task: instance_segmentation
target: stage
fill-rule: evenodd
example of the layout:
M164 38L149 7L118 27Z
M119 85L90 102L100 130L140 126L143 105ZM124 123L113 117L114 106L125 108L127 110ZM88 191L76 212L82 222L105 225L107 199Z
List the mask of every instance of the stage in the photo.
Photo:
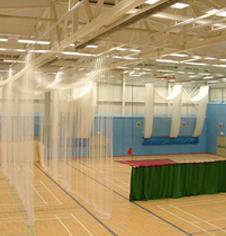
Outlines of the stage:
M144 201L156 199L173 198L180 198L180 197L206 194L210 194L222 192L226 192L226 163L225 159L221 160L207 160L200 162L178 162L174 160L161 158L163 159L128 160L116 161L120 163L132 166L130 192L130 201Z

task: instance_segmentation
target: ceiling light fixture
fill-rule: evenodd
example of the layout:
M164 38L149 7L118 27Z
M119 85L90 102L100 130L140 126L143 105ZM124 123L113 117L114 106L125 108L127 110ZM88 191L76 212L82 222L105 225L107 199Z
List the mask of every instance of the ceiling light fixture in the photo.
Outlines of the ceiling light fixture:
M226 65L222 64L216 64L212 66L216 67L226 67Z
M162 59L156 59L157 63L158 62L173 63L178 64L181 62L172 60Z
M100 46L96 45L86 45L86 48L98 48Z
M203 79L213 79L215 77L211 76L207 76L203 77Z
M205 13L209 14L213 14L217 12L218 11L220 10L216 9L212 9L210 10L209 10Z
M49 45L50 43L50 41L39 41L33 40L19 39L18 42L19 43L35 44L45 45Z
M146 3L144 4L154 4L158 2L159 1L161 0L148 0L144 2Z
M7 42L9 40L6 38L0 38L0 42Z
M190 65L205 66L209 64L206 63L200 63L196 62L198 63L192 62L186 62L188 63L184 63Z
M216 14L217 16L226 17L226 11L222 11L222 12Z
M171 55L169 56L180 57L188 57L188 55L186 54L173 53L168 55Z
M170 6L172 8L179 9L183 9L189 6L189 4L181 3L176 3Z
M141 52L141 50L137 49L131 49L130 52Z
M21 63L21 64L25 63L25 61L17 60L8 59L4 59L3 62L8 63Z
M218 58L210 57L206 57L203 59L208 60L214 60Z
M124 48L117 48L114 50L121 51L126 51L128 49Z

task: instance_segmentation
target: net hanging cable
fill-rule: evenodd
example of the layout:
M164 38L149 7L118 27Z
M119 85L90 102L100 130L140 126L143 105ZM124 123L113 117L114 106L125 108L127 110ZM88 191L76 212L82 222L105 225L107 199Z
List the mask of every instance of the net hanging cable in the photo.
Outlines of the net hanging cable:
M47 91L50 87L57 90L46 93L49 97L48 101L42 105L42 115L40 115L40 138L45 146L45 157L43 163L45 169L71 191L93 206L99 212L102 217L106 218L110 217L111 211L111 188L105 188L104 183L111 186L112 178L112 121L110 107L98 102L97 99L101 99L105 87L109 77L109 70L110 68L109 57L102 56L93 60L81 75L78 68L70 69L60 72L62 77L53 86L49 86L45 75L44 83L40 77L36 80L42 84L42 90ZM113 93L108 87L108 97Z

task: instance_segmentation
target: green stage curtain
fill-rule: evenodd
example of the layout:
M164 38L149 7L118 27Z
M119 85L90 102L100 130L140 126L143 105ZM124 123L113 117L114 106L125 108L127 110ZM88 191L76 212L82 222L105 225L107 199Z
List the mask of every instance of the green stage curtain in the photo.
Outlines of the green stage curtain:
M173 164L169 165L132 168L131 181L130 201L143 200L159 199L170 198L177 198L185 196L189 196L203 194L210 194L222 192L226 192L226 161L218 161L214 162L194 163Z

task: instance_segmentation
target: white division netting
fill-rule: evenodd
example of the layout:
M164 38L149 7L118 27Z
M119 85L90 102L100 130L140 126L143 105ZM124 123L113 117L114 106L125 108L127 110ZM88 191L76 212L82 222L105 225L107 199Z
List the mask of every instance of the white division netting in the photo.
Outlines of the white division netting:
M183 102L182 96L183 92L181 85L174 85L172 93L166 97L161 96L156 90L153 83L145 84L145 105L144 134L144 138L150 138L152 135L153 124L154 112L154 108L155 98L158 98L163 101L172 103L171 123L170 138L174 138L178 137L180 131L181 115L181 110ZM187 101L197 105L197 116L195 129L192 136L195 137L199 136L201 134L205 120L206 109L208 101L208 96L209 86L201 86L199 92L196 96L192 98L186 92L185 96Z
M13 184L27 213L27 223L31 224L35 221L34 214L33 179L34 148L34 84L33 79L34 66L32 57L29 54L26 59L25 68L19 68L15 67L9 71L8 78L0 83L2 91L2 120L1 125L2 129L1 136L1 148L2 170L6 180L9 184ZM14 75L17 71L15 71L20 69L21 73Z
M100 214L104 218L109 218L111 214L112 192L112 115L111 106L106 106L98 103L98 99L107 84L109 76L109 58L101 57L90 63L83 73L78 73L78 68L60 71L52 82L45 74L39 73L36 77L36 82L39 84L37 94L45 92L44 99L39 102L39 138L44 143L45 149L45 154L41 162L46 171L50 173L54 179L61 182L68 190L74 193L93 206ZM109 92L108 97L113 99L112 90L108 90Z

